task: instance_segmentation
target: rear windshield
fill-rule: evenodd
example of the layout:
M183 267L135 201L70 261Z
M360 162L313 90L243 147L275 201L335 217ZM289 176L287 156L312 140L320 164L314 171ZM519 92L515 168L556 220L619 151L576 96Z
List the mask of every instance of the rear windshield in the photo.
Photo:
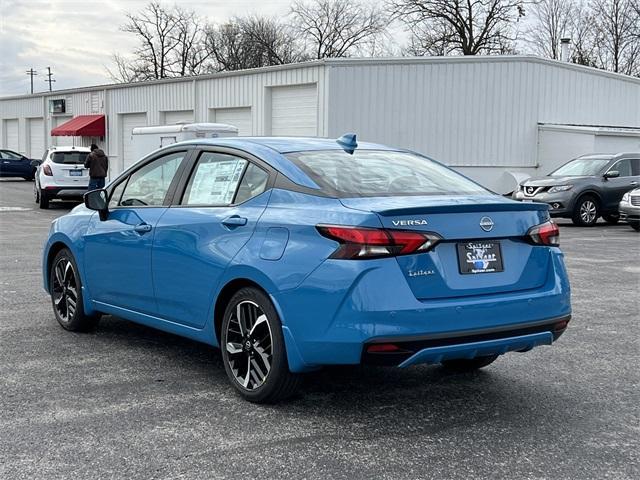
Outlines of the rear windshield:
M554 171L549 175L558 176L592 176L596 175L608 164L610 160L605 158L590 158L588 159L577 159L573 160Z
M88 154L88 152L54 152L51 158L54 163L61 164L84 164L85 161Z
M415 195L453 195L488 194L488 190L444 166L419 155L403 152L368 150L356 150L353 155L341 150L314 151L290 153L285 155L316 182L326 193L336 196L392 196Z

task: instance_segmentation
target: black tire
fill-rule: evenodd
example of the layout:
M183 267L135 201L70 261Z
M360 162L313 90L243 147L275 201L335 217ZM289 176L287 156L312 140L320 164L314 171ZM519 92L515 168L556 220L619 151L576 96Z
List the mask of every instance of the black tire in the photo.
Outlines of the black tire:
M636 231L640 232L640 222L629 222L630 226Z
M50 200L46 191L41 189L39 192L38 197L39 205L40 209L48 209L49 207L49 202Z
M606 214L602 215L603 220L605 220L605 222L609 224L614 225L618 223L620 218L618 213L614 213L616 214Z
M483 356L470 359L463 359L444 361L442 363L443 367L452 372L459 373L471 372L487 366L495 361L498 357L498 355L493 355L489 356Z
M66 248L58 252L53 261L49 273L49 283L51 294L52 305L56 319L63 328L70 331L91 331L95 328L99 320L99 315L86 315L83 307L82 286L76 263L70 251Z
M253 403L275 403L293 395L299 386L301 375L290 372L288 365L281 323L279 317L268 296L263 292L255 288L248 287L240 290L233 295L226 308L221 327L221 339L220 343L225 370L230 381L243 398Z
M597 198L591 195L585 195L577 199L572 216L572 220L575 225L582 226L594 226L596 223L600 214L599 211L599 203Z
M39 204L40 198L40 194L39 196L40 191L34 184L34 199L36 204Z

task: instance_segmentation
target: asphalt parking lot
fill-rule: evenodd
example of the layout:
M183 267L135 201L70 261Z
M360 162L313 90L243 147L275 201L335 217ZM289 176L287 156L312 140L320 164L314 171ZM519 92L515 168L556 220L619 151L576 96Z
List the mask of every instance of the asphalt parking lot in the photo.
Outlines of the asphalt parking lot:
M422 479L519 478L634 479L640 476L640 236L626 225L577 228L561 220L561 245L565 252L573 289L573 319L566 334L552 347L542 347L525 354L508 354L482 372L455 376L431 365L400 369L344 367L309 374L299 396L278 406L254 406L237 397L228 383L218 352L209 347L112 317L104 317L95 333L74 335L60 328L53 317L49 299L41 287L40 254L51 220L66 213L71 205L60 205L48 211L39 210L33 200L31 182L1 180L0 189L0 473L1 479L144 478L381 478Z

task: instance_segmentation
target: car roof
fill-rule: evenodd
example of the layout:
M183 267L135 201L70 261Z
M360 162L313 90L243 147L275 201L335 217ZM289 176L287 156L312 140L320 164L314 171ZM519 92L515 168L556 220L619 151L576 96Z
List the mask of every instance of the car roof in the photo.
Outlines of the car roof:
M90 152L90 148L88 147L74 146L53 146L49 148L49 151L73 151L86 152Z
M204 145L224 146L247 147L254 145L258 145L272 149L281 154L295 152L319 150L338 150L342 148L335 139L308 137L223 137L221 138L213 138L199 139L186 142L189 143L196 143ZM400 149L378 144L367 142L358 142L357 149L364 150L386 150L391 151Z
M621 152L613 154L609 153L594 153L585 155L578 157L579 159L592 160L616 160L628 158L640 158L640 153L626 152Z

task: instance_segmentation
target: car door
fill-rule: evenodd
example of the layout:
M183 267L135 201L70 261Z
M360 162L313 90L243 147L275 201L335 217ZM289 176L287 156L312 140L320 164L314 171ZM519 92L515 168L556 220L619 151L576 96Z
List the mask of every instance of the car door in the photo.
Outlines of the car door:
M2 150L0 153L1 160L0 161L0 171L3 175L8 176L18 176L22 175L22 156L14 152L6 150Z
M153 315L157 313L151 270L152 244L156 225L167 208L189 150L180 150L163 154L146 163L121 180L110 191L109 212L106 220L101 220L97 214L92 217L85 238L84 270L86 274L86 281L93 300L100 303L146 314Z
M606 210L618 211L618 205L624 193L638 186L638 182L640 178L640 159L620 159L606 170L607 172L616 171L620 174L615 178L605 179L603 185Z
M183 194L158 222L154 239L153 254L153 278L159 311L162 318L195 328L202 328L207 320L214 301L213 295L223 273L233 258L250 238L255 228L256 223L266 208L269 196L268 187L272 178L266 166L235 152L223 151L201 151L189 175L183 179Z

